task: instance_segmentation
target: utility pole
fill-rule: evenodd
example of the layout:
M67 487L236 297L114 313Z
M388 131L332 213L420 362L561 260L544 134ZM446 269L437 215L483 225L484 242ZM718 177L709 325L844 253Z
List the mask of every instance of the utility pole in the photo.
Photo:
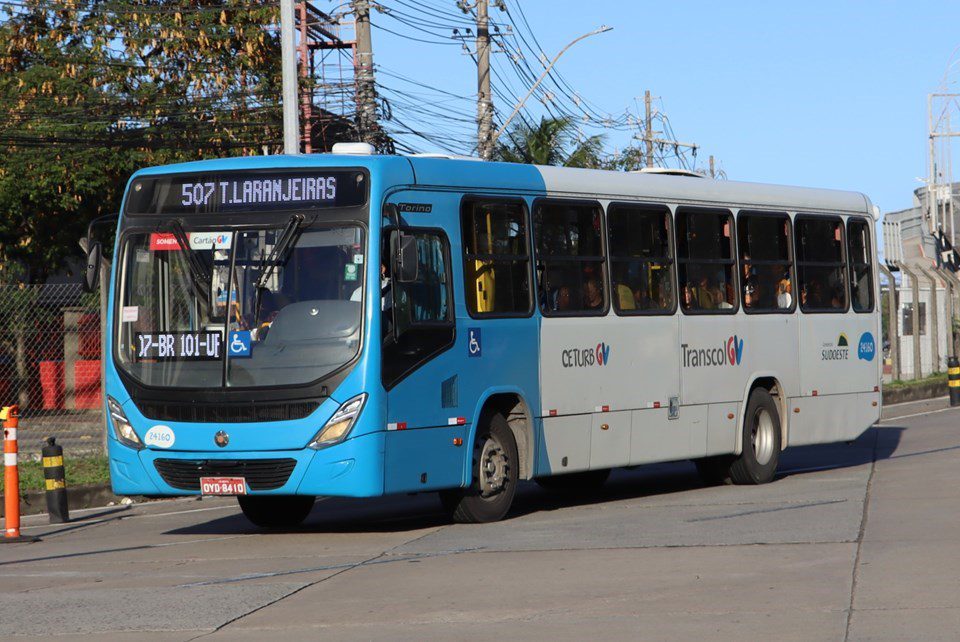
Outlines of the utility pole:
M477 35L476 39L478 68L478 95L477 112L478 134L478 155L484 160L491 160L493 153L493 142L491 137L493 132L493 107L490 78L490 40L489 31L488 0L477 0L476 8L477 12Z
M370 18L370 0L351 0L351 5L355 17L356 47L356 57L355 61L357 89L356 99L358 128L362 140L376 147L379 141L379 128L377 120L376 98Z
M715 160L713 155L709 155L709 173L711 178L716 178L715 169Z
M683 142L656 137L656 133L653 129L653 120L652 99L650 90L644 92L645 114L644 129L642 135L638 138L643 141L645 145L645 167L651 168L655 167L654 156L654 145L667 146L673 147L678 158L680 158L679 151L679 147L690 148L695 156L699 146L696 144Z
M284 153L296 155L300 153L298 87L296 55L295 30L295 9L293 0L281 0L280 6L281 16L282 91L284 147Z
M644 139L646 147L646 154L645 167L654 167L653 156L653 142L652 119L652 108L650 91L646 90L644 95L645 109L645 120Z

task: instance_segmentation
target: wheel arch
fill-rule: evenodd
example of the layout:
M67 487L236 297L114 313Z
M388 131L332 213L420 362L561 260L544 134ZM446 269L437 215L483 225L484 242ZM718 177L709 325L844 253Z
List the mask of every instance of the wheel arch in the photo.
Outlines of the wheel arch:
M478 400L466 443L467 453L473 453L477 431L490 414L499 413L503 415L512 431L517 445L519 464L519 479L533 479L534 461L536 440L532 413L522 390L511 387L500 387L487 390ZM467 457L464 475L464 485L472 484L472 457Z
M744 419L750 396L755 388L764 388L773 398L777 406L779 414L781 435L781 450L786 449L789 425L789 406L785 390L781 381L774 372L758 372L753 375L745 389L741 402L739 414L740 419L737 428L734 454L739 455L742 451Z

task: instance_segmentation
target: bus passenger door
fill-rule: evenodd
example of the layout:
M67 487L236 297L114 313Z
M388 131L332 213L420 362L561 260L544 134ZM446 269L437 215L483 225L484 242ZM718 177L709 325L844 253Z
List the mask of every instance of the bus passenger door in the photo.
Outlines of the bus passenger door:
M408 227L401 231L407 243L416 243L416 271L401 278L396 260L389 259L389 290L384 286L383 319L385 326L382 348L382 380L387 391L387 433L385 447L385 492L390 493L430 490L460 486L463 477L465 450L461 445L466 441L468 426L458 419L466 415L456 392L456 381L461 361L454 357L455 328L450 247L447 235L439 228ZM395 256L401 236L396 230L384 230L384 238L393 251L382 247L383 256Z

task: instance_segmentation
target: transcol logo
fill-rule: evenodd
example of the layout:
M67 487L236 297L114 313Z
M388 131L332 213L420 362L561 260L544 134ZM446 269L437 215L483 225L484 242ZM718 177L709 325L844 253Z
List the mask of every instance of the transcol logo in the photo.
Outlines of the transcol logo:
M682 344L682 367L707 367L727 365L738 366L742 361L744 349L744 341L735 334L726 340L717 348L692 348L687 344Z
M597 344L595 348L589 348L569 349L561 351L561 363L564 368L581 367L588 367L596 365L603 366L609 362L610 346L602 342Z

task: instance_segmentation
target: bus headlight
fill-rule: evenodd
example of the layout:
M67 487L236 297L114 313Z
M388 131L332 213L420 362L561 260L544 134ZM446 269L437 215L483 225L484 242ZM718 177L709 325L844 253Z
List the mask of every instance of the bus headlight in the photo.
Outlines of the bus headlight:
M349 434L363 408L367 397L367 393L362 393L343 403L340 407L311 441L307 447L318 449L330 446L343 441Z
M115 434L120 442L128 446L139 450L144 447L142 442L137 434L130 424L119 403L109 396L107 398L110 420L114 428Z

